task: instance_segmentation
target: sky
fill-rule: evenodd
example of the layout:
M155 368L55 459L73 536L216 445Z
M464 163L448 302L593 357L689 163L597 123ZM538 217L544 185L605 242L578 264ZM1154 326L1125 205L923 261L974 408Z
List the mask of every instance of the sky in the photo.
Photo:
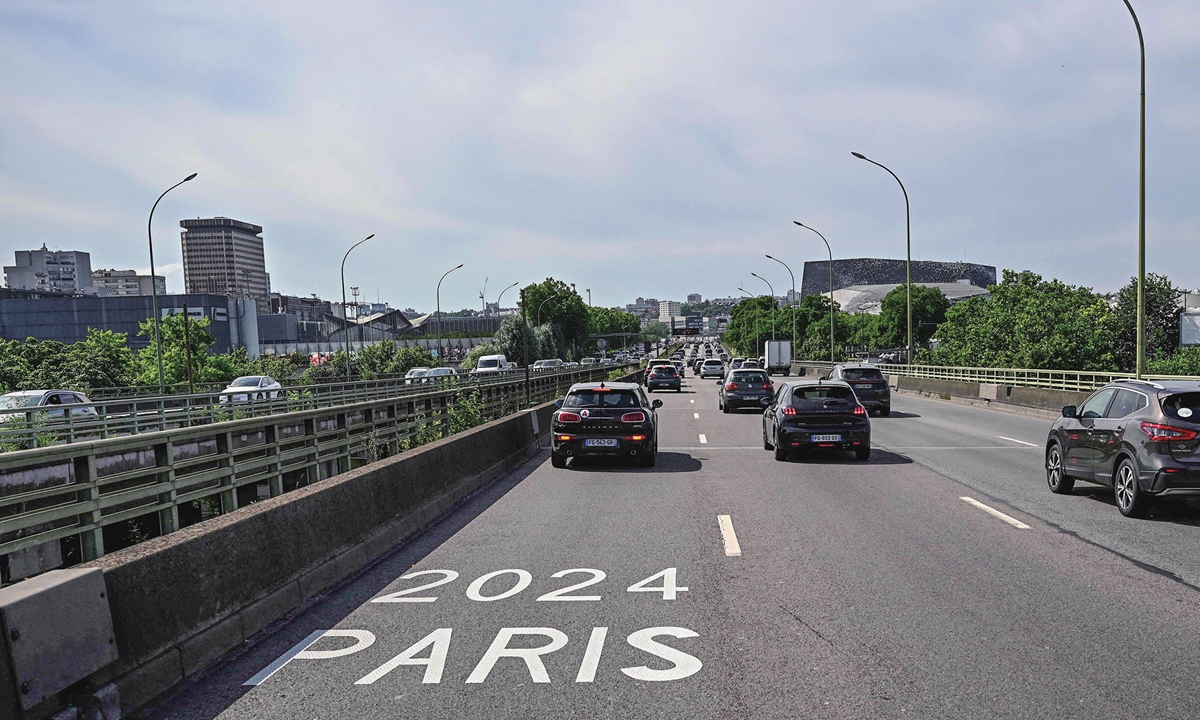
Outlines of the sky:
M41 247L90 251L93 267L147 270L146 217L158 194L193 171L200 175L164 198L154 218L155 259L172 292L183 290L178 220L222 215L261 225L273 291L335 299L340 294L339 263L348 246L374 233L346 262L346 283L401 308L433 309L440 274L463 263L441 286L442 308L476 307L486 279L489 302L503 286L554 277L591 290L595 304L622 305L639 297L729 296L765 288L750 272L764 275L781 295L791 280L767 253L785 260L799 276L803 262L826 257L820 238L791 224L798 219L822 231L837 257L905 257L905 207L898 185L885 171L850 156L856 150L888 166L904 181L911 199L913 259L990 263L1111 292L1137 272L1139 46L1132 20L1121 0L865 0L762 2L333 2L279 1L71 2L0 0L0 260L11 265L14 250ZM1200 4L1192 0L1137 1L1147 44L1147 266L1188 289L1200 285Z

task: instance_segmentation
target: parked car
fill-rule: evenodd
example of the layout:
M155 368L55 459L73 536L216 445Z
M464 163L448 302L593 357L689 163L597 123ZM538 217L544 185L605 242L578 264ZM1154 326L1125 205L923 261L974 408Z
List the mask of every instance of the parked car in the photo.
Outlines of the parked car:
M97 410L90 406L91 400L85 395L76 391L62 390L30 390L11 392L0 396L0 423L25 419L30 411L36 411L35 419L47 418L57 420L65 419L69 417L73 419L93 419L98 417Z
M220 403L233 402L245 402L277 398L282 394L282 387L279 382L268 376L243 376L235 379L224 389L220 393L219 399Z
M718 390L718 408L726 414L738 409L752 407L761 410L763 399L773 395L774 389L766 372L758 369L731 370Z
M564 399L557 401L558 410L553 414L551 422L551 463L554 468L566 467L568 458L586 456L630 457L646 468L655 465L657 449L657 409L663 405L661 400L650 401L638 385L631 383L579 383L572 386Z
M1077 479L1112 487L1118 510L1125 516L1142 515L1151 501L1157 498L1183 498L1200 495L1200 383L1193 381L1142 381L1121 379L1108 384L1094 393L1080 406L1066 406L1049 431L1046 446L1046 470L1049 489L1055 493L1070 493Z
M646 386L648 391L652 392L659 389L673 389L678 392L681 392L681 377L678 368L673 364L660 364L652 367L647 375Z
M470 371L473 375L488 374L497 374L504 371L515 369L515 364L508 361L505 355L501 354L495 355L486 355L479 358L474 369Z
M698 374L701 379L712 377L723 378L725 371L724 364L720 359L711 358L703 361Z
M870 411L876 411L883 416L888 416L890 412L890 389L886 379L878 368L865 364L835 365L828 375L827 379L844 381L850 384L859 400Z
M866 408L858 400L852 388L845 382L820 379L792 381L781 385L777 392L763 401L766 406L763 416L763 448L773 450L776 460L785 461L793 451L816 449L851 451L859 461L868 460L871 452L870 439L870 422Z

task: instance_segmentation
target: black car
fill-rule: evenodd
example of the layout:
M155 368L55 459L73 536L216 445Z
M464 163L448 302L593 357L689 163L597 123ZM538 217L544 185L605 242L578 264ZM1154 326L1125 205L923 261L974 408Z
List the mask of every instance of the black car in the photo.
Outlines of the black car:
M878 411L881 416L890 416L890 389L887 381L879 369L867 364L848 364L835 366L826 378L830 380L840 380L850 384L859 400L870 411Z
M783 384L767 403L763 418L763 449L773 450L776 460L785 461L790 453L797 450L820 449L852 451L860 462L869 459L871 451L871 429L867 410L846 382L820 379L795 381Z
M731 370L722 381L718 393L718 407L726 414L738 409L749 407L762 409L762 399L771 397L775 391L765 370L750 369L748 370Z
M643 375L643 384L648 384L650 376L653 372L655 367L664 365L673 366L671 361L663 359L654 359L649 361L648 361L646 369Z
M1049 431L1046 449L1047 482L1052 493L1069 493L1077 479L1113 487L1117 508L1125 516L1141 515L1153 498L1195 496L1200 492L1200 383L1183 381L1157 381L1117 380L1098 390L1080 406L1066 406Z
M663 405L661 400L650 401L639 386L632 383L575 383L564 399L556 402L559 409L553 414L551 424L552 441L551 464L557 468L565 467L569 457L628 457L636 459L644 468L654 466L657 452L657 409Z
M673 389L678 392L681 392L682 379L679 369L672 364L664 364L651 367L646 379L646 386L648 391L652 392L657 389Z

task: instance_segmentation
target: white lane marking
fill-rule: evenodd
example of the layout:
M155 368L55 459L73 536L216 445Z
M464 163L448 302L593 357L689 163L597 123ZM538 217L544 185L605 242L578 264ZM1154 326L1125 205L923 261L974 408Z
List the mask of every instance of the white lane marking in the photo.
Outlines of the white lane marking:
M690 403L694 404L695 400L693 399L689 400Z
M729 515L718 515L718 522L722 537L724 548L725 556L741 556L741 549Z
M982 450L1003 449L1007 450L1018 449L1037 449L1035 448L1030 448L1007 446L877 446L882 449L891 450Z
M1029 529L1029 526L1014 518L978 501L972 498L963 496L960 499L975 507L976 507L990 514L1019 529Z
M762 451L761 446L718 446L704 445L702 446L660 446L659 450L668 451L693 450L747 450Z
M707 439L705 434L699 434L699 440L700 444L707 444Z
M698 413L693 413L694 417L694 419L699 419L699 417L700 417Z
M260 671L243 683L243 686L258 686L287 664L299 654L323 636L326 630L316 630Z
M1039 447L1035 443L1031 443L1013 438L1008 437L1004 436L996 436L1002 439L1007 440L1013 442L1019 443L1019 444L1031 447Z

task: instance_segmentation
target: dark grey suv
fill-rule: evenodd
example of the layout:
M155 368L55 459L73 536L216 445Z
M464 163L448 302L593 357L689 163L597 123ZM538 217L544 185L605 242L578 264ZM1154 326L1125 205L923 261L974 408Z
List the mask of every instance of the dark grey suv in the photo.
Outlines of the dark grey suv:
M1144 512L1151 499L1200 495L1200 382L1118 380L1098 390L1080 406L1066 406L1050 430L1046 448L1047 482L1052 493L1070 492L1076 479L1113 487L1117 507L1124 516L1136 516Z
M867 364L848 364L835 366L828 375L827 379L844 381L852 387L861 404L870 411L877 412L882 416L890 416L890 389L886 379L878 368Z

